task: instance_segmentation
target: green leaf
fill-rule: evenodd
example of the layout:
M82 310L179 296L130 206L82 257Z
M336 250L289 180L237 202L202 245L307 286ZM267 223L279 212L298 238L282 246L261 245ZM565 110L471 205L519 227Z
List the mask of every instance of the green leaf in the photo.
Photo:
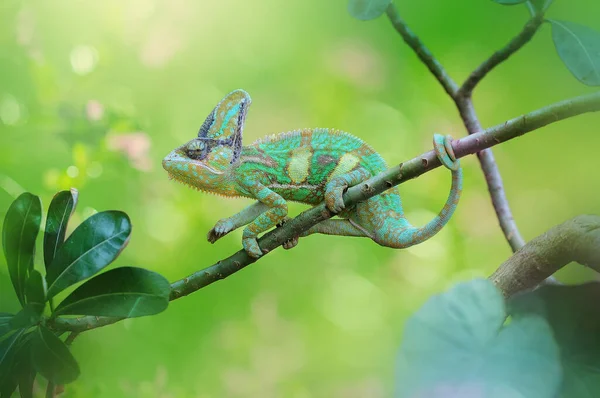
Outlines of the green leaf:
M69 350L65 343L44 326L39 326L35 332L31 342L32 356L32 361L36 370L47 379L57 384L66 384L76 380L80 373L79 366Z
M87 315L124 317L129 318L157 314L167 308L169 300L170 288L169 282L160 274L140 268L130 267L121 267L106 272L88 281L78 288L56 307L54 314Z
M523 317L504 326L506 314L502 295L489 280L476 280L471 282L459 284L447 292L432 298L406 323L399 356L396 397L460 396L497 397L521 397L552 398L557 390L561 376L558 349L553 339L551 329L542 317L536 316Z
M95 274L113 261L120 253L128 242L131 232L131 224L127 215L119 211L107 211L95 214L83 222L67 239L59 249L52 263L48 269L46 278L48 283L47 299L51 298L64 289Z
M369 20L377 18L382 15L386 11L387 7L391 4L392 0L349 0L348 6L348 10L351 16L357 19L362 20Z
M45 288L43 278L41 274L36 270L32 270L26 283L25 290L27 301L29 303L36 303L41 304L45 303Z
M12 328L10 326L10 322L13 316L12 314L4 313L0 313L0 340L1 342L4 336L4 335L8 333Z
M41 221L41 203L40 198L29 193L23 193L12 203L5 217L3 227L3 242L4 252L8 266L9 272L14 289L21 304L25 305L24 291L28 273L33 267L35 244Z
M18 377L19 391L21 398L33 398L33 390L36 373L31 364L29 359L25 365L24 363L20 371Z
M523 3L527 1L528 0L492 0L495 2L504 5L515 5Z
M42 313L44 308L44 304L38 303L28 303L11 319L10 323L10 327L13 329L28 328L36 324L40 321Z
M594 282L576 286L563 286L547 285L539 288L534 291L515 297L510 303L510 311L513 318L528 316L535 314L544 317L553 329L555 339L560 347L562 360L563 374L563 381L559 397L576 397L581 398L596 397L600 387L600 315L595 304L600 302L600 283Z
M74 188L69 191L62 191L55 195L49 207L46 223L44 239L44 259L46 270L50 266L59 248L64 242L69 220L77 204L78 195L78 191Z
M600 86L600 32L594 30L588 27L567 21L549 20L552 25L552 35L555 46L559 56L572 74L582 83L591 86Z
M16 384L11 376L18 346L20 339L24 332L23 328L6 337L0 341L0 393L4 395L6 391L12 389L13 392L16 387Z

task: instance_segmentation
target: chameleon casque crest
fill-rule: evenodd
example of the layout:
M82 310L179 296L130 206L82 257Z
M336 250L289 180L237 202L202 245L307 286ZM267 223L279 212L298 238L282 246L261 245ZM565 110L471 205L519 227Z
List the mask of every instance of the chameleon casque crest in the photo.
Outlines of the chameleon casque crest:
M257 243L258 235L285 221L288 211L287 200L316 205L323 201L341 219L330 219L317 224L300 236L305 236L315 233L334 235L368 237L381 245L394 248L404 248L423 242L439 232L451 217L457 205L462 188L462 173L459 162L453 155L450 136L434 135L434 148L443 165L452 170L452 182L450 194L440 214L423 227L413 227L405 218L397 187L345 209L342 197L345 190L387 169L384 159L361 139L339 130L320 128L298 130L265 137L247 146L242 146L242 136L246 114L251 102L250 96L244 90L235 90L222 99L202 124L197 137L177 148L164 158L163 166L171 178L200 190L229 197L247 197L258 201L233 216L219 220L207 235L211 244L233 230L246 225L242 240L243 247L250 256L257 258L263 254ZM284 247L294 247L298 239L287 243Z

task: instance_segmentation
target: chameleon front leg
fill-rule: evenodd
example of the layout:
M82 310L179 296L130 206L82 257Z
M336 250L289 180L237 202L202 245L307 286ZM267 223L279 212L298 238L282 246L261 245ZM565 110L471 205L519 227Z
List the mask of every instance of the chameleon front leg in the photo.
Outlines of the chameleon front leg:
M263 253L258 244L257 240L257 236L273 227L286 218L288 211L287 203L284 198L264 185L257 182L251 181L244 183L244 187L260 202L265 205L268 209L256 217L244 230L242 236L242 244L247 253L252 257L256 258L261 257Z
M215 225L208 233L207 238L210 243L213 243L230 232L251 222L268 209L268 206L260 202L256 202L237 213L230 217L219 220Z

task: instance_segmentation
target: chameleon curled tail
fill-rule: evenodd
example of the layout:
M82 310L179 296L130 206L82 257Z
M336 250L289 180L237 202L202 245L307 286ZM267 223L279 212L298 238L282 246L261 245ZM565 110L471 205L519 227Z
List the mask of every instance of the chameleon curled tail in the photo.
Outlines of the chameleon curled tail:
M380 235L377 240L381 245L397 248L404 248L421 243L437 234L446 224L453 214L458 204L462 190L463 177L459 159L456 159L451 145L452 137L435 134L433 140L435 152L442 165L451 170L452 174L452 182L450 192L444 206L438 215L423 227L413 227L402 217L399 223L396 218L385 230L385 233Z

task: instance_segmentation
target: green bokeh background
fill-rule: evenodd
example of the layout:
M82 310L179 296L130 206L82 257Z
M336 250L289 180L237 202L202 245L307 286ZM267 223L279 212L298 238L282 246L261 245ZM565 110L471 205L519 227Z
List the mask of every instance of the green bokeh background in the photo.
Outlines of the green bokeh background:
M144 266L175 281L240 249L241 231L237 231L211 246L204 236L216 221L250 204L245 200L227 200L194 191L168 180L159 162L171 149L192 138L209 111L223 95L236 88L245 88L254 98L244 131L246 143L270 133L306 127L336 127L367 140L392 165L429 149L433 132L465 134L453 104L384 18L369 22L354 21L347 13L345 0L233 0L27 1L3 0L0 6L0 215L2 219L12 200L24 190L40 195L46 207L56 191L76 186L81 198L71 228L96 211L115 209L127 211L135 227L130 244L114 265ZM511 253L498 225L476 157L464 158L465 193L453 220L437 237L419 246L401 251L383 248L366 239L320 236L306 238L292 251L277 250L238 274L174 303L161 315L122 322L80 336L72 347L83 371L79 380L66 387L66 397L387 397L392 392L394 359L405 319L431 295L458 281L487 276ZM560 122L494 148L514 215L524 237L530 239L576 214L598 213L600 194L598 113ZM457 81L462 81L475 66L519 31L529 16L524 6L505 7L488 0L396 1L402 15ZM490 126L559 100L594 91L578 83L563 66L553 48L549 26L544 26L529 45L490 75L476 91L475 102L484 126ZM442 207L450 182L449 172L440 169L400 187L409 219L418 225L427 221ZM600 30L600 2L589 0L556 0L548 16L578 22ZM0 311L18 311L3 257L0 261ZM576 281L592 277L584 268L574 265L560 274L564 281ZM293 204L290 213L297 214L304 206ZM41 254L35 266L42 269Z

